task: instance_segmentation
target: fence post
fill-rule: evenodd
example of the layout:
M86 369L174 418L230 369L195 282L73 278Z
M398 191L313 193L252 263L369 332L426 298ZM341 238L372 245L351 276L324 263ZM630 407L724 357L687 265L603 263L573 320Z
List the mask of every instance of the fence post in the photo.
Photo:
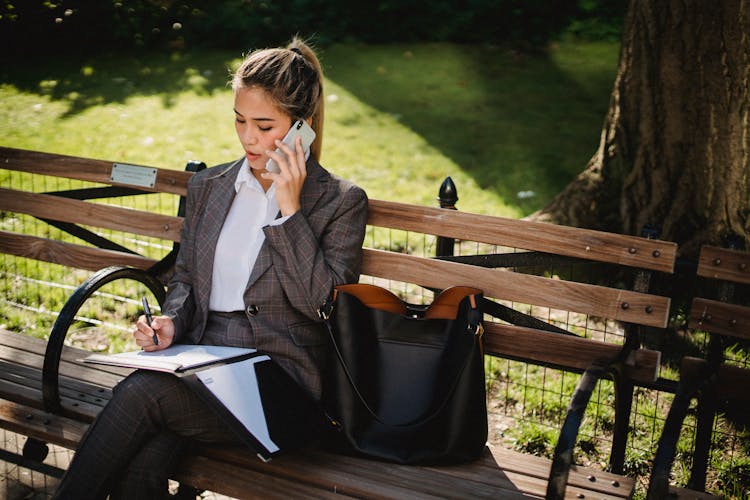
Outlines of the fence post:
M439 200L440 208L456 210L456 204L459 198L458 197L456 187L450 176L448 175L440 186L438 200ZM436 256L454 256L454 245L455 241L453 238L449 238L438 236L436 244Z

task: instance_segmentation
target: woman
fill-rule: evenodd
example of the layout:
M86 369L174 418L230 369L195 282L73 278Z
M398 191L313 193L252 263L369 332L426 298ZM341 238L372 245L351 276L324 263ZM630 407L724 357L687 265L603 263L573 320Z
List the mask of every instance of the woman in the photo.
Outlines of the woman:
M246 58L233 78L235 125L245 158L196 173L189 183L186 215L174 276L170 282L162 316L154 317L150 328L142 315L134 329L135 342L146 351L161 350L175 343L225 345L254 348L266 353L315 400L320 398L325 339L317 311L337 284L357 281L366 221L367 198L361 189L328 173L319 164L323 126L322 70L315 54L302 40L294 39L288 47L255 51ZM176 377L156 372L136 371L114 389L113 398L90 427L56 493L56 498L157 498L167 494L167 479L192 442L237 443L220 418ZM294 149L280 143L294 121L300 119L307 121L317 133L308 153L297 139ZM281 172L270 172L265 169L268 159L275 160ZM315 422L318 414L297 420Z

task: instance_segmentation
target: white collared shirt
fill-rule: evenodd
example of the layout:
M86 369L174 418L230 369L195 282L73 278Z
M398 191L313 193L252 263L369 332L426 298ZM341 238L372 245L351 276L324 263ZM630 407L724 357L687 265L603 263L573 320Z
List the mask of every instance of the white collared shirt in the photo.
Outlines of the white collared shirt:
M236 194L221 230L217 243L214 258L209 309L213 311L237 311L244 310L243 294L265 238L262 228L270 224L274 225L283 223L288 217L276 219L279 209L275 195L275 183L266 192L251 172L246 159L240 169L235 182Z

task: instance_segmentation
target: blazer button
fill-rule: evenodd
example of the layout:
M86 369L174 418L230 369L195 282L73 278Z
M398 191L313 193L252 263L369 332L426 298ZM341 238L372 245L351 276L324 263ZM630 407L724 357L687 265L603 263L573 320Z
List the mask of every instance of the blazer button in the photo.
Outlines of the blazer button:
M248 306L247 305L246 311L248 315L253 316L257 315L259 311L259 309L257 305L252 304Z

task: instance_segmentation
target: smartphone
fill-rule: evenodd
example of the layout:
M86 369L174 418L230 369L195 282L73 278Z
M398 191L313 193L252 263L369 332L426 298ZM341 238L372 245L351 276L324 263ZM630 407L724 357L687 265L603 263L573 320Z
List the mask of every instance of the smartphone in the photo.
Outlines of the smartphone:
M311 145L317 135L305 120L296 120L283 139L282 142L287 145L293 150L295 149L295 141L298 136L302 138L302 146L305 153L307 155ZM280 169L278 165L273 159L269 158L266 164L266 170L270 172L279 173ZM283 151L278 147L275 152L284 155Z

